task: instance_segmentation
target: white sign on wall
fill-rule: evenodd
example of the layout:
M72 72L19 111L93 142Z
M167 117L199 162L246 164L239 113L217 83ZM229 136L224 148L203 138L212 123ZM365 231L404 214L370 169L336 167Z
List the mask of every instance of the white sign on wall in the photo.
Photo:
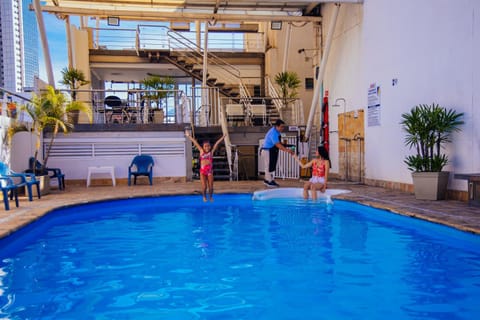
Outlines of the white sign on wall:
M369 88L368 91L368 115L367 113L368 121L368 127L375 126L379 126L380 124L381 109L380 108L381 104L380 103L380 86L377 86L376 83L372 83Z

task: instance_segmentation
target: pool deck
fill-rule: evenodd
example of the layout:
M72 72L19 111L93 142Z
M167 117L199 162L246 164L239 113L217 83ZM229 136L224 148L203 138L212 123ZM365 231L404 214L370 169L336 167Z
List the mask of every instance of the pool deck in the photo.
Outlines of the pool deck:
M141 181L135 186L128 186L121 183L114 187L112 186L95 185L88 188L84 186L73 186L67 185L65 192L55 189L40 199L36 198L30 203L26 197L20 197L20 206L16 209L14 201L10 202L11 210L5 211L2 204L0 211L0 238L7 236L13 232L48 213L52 209L71 205L113 199L122 199L134 197L163 195L186 194L198 194L199 201L202 201L200 193L200 181L186 182L178 181L174 179L168 179L160 182L155 181L153 186L148 185ZM351 192L333 197L357 202L374 207L385 209L400 214L447 225L465 231L480 234L480 208L470 206L465 202L449 200L435 201L416 200L413 194L405 193L382 188L341 182L342 181L333 181L329 184L329 188L350 190ZM257 190L265 189L262 181L215 181L215 193L252 193ZM283 187L301 187L304 182L296 180L281 180L277 182Z

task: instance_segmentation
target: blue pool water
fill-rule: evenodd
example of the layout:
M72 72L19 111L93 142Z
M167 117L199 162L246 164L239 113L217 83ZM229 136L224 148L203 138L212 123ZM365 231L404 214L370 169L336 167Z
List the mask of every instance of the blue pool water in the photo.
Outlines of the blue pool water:
M480 237L440 226L352 203L337 200L332 206L299 199L252 201L250 195L217 195L214 203L203 203L198 196L176 196L116 201L84 205L58 210L6 239L0 240L0 319L312 319L480 319Z

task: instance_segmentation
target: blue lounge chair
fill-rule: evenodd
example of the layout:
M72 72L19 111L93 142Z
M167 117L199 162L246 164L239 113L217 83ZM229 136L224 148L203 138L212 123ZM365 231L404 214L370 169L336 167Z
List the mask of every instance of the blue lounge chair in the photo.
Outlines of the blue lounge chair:
M134 175L134 183L136 186L136 181L138 176L148 176L150 185L152 185L154 161L152 156L148 155L136 155L132 161L128 169L128 185L131 186L131 176Z
M5 209L6 210L10 210L9 199L10 195L10 199L15 198L15 201L16 207L19 207L18 194L18 189L25 186L25 184L23 183L15 183L11 177L5 176L0 176L0 188L2 192Z
M40 185L40 181L36 179L35 175L30 173L19 173L15 172L8 167L4 162L0 162L0 176L5 177L9 177L13 180L17 178L20 179L20 183L23 183L27 187L27 191L29 199L29 201L33 201L33 191L31 187L36 186L37 191L37 195L39 199L41 198Z
M37 160L36 159L36 162L34 157L30 157L29 160L29 169L24 172L28 173L32 173L38 175L48 175L52 179L56 178L58 181L59 190L64 190L65 188L65 174L63 173L62 172L60 168L51 168L45 167L42 171L42 166L41 162Z

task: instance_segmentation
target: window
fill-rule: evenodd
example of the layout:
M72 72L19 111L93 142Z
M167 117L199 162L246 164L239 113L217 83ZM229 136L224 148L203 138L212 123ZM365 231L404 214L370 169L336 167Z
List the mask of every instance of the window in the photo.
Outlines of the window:
M313 78L305 78L305 89L308 90L314 89L314 82Z

